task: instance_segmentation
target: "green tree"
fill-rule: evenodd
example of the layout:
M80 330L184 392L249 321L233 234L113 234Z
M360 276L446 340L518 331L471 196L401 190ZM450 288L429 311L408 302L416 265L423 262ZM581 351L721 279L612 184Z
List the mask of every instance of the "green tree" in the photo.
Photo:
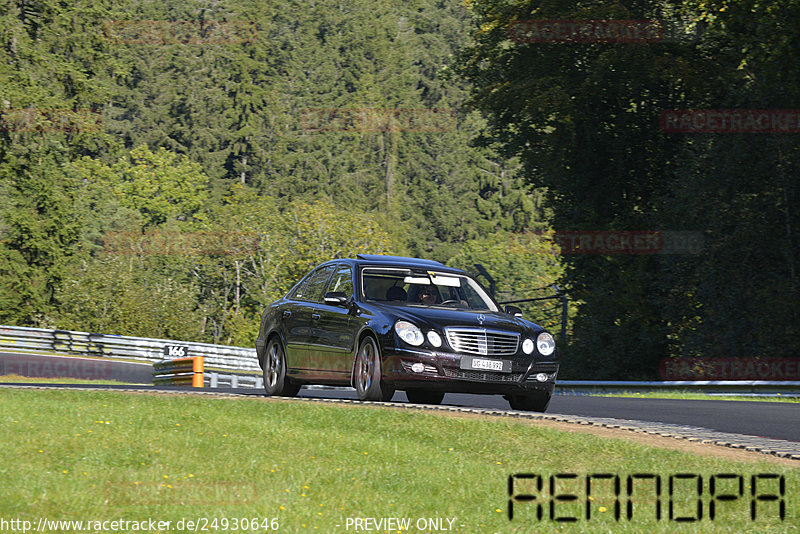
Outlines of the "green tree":
M661 200L660 222L680 229L704 229L705 238L702 252L675 260L662 274L674 285L666 304L667 318L674 326L673 353L677 355L705 355L723 357L796 356L796 338L800 329L800 292L797 267L800 256L800 243L797 237L800 190L795 177L800 169L800 145L795 134L775 133L711 135L695 134L677 135L682 151L668 169L669 191ZM800 17L800 1L786 1L767 4L744 2L689 2L696 18L706 25L704 37L697 46L719 83L702 93L695 92L693 107L717 109L796 109L800 103L796 88L800 80L797 58L800 28L790 22Z
M658 128L660 112L671 109L796 108L797 56L798 29L785 23L797 18L798 2L788 1L767 6L752 2L549 2L488 1L473 4L475 40L462 57L461 70L474 85L473 103L488 113L491 128L487 136L521 158L530 183L547 187L547 202L554 212L553 225L560 230L679 230L704 234L705 250L697 255L568 255L564 280L582 304L575 320L571 352L592 355L582 368L588 376L613 378L654 378L661 358L682 354L733 355L791 354L794 350L789 339L797 333L796 217L797 189L788 177L797 173L797 142L785 136L721 136L669 134ZM561 20L658 19L673 31L666 40L648 43L512 43L508 30L518 19Z
M76 265L59 289L59 299L63 304L59 311L58 328L155 338L198 340L201 322L197 308L196 288L166 276L161 276L147 269L140 260L111 255L105 258L83 261Z
M115 164L109 167L95 160L86 158L75 164L93 189L106 188L113 192L120 206L138 212L145 227L161 225L170 220L187 221L202 216L202 210L208 199L208 181L199 164L189 161L187 157L174 154L162 147L153 152L145 145L134 149L120 158Z
M225 198L225 202L214 212L212 225L207 226L207 231L221 237L226 246L213 255L193 259L191 272L200 289L200 304L204 314L204 330L215 342L250 345L256 335L260 316L265 306L282 295L316 264L338 257L352 257L361 252L381 253L393 252L390 237L369 214L340 209L328 202L307 203L296 201L281 211L278 200L257 195L250 189L239 184Z
M334 1L256 3L232 0L208 4L181 0L105 3L43 1L5 3L0 8L0 104L5 128L0 133L1 194L0 254L3 273L0 294L7 320L58 324L59 296L77 298L73 281L113 260L127 264L132 280L154 288L167 279L196 295L201 339L249 344L253 321L264 304L287 289L309 265L336 255L386 251L448 260L467 242L496 232L541 229L544 219L540 192L523 184L524 168L498 154L494 145L472 146L471 141L484 125L478 114L460 109L469 86L451 75L454 53L470 39L467 12L460 4L423 0L342 4ZM398 113L401 119L372 129L314 131L307 122L310 112L325 110L361 110L386 118ZM251 24L258 32L240 42L203 42L202 33L218 23ZM152 20L152 31L181 26L195 32L190 39L143 43L129 37ZM52 228L48 262L33 263L26 227ZM257 239L257 250L226 240L222 249L207 250L208 240L225 235ZM430 109L445 118L440 127L418 130L412 121ZM27 114L38 121L31 131L9 129ZM193 241L201 250L155 250L174 242L178 249ZM113 250L114 239L135 245L135 251ZM80 311L72 306L68 319L76 324Z
M309 204L300 201L293 203L287 214L286 273L288 278L297 280L314 266L328 259L354 257L360 253L378 254L391 252L393 247L389 234L379 226L373 217L365 213L337 208L331 203L321 201Z
M67 266L79 250L79 238L84 214L76 209L75 200L80 186L68 169L69 160L79 156L92 153L108 146L108 140L98 129L98 109L109 93L103 76L95 76L98 66L103 66L103 42L92 26L103 10L92 2L78 1L69 6L58 2L6 2L0 5L0 155L0 180L5 198L0 216L0 320L11 323L46 326L51 324L58 308L56 289L63 277Z
M6 204L2 217L5 228L0 243L0 321L14 324L47 326L50 322L58 306L55 290L65 273L65 268L77 249L81 225L81 214L75 210L74 201L77 185L75 181L63 173L61 155L58 149L43 143L35 157L24 153L17 157L8 157L0 165L0 180L8 184Z

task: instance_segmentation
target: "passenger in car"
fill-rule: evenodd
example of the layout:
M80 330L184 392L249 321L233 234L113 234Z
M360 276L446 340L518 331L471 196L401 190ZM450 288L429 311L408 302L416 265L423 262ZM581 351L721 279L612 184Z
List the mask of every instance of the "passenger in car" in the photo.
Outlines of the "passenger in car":
M386 295L386 300L393 301L407 301L407 294L405 290L401 287L397 286L392 286L387 290Z

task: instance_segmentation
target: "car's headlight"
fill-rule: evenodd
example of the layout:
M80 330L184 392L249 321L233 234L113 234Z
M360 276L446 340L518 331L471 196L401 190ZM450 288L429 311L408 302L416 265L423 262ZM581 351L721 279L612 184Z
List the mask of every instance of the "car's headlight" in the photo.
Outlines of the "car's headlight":
M555 341L553 337L550 333L545 332L541 332L537 337L536 345L539 353L544 356L548 356L552 354L555 350Z
M424 337L422 331L415 325L407 321L401 321L396 321L394 328L399 337L405 342L414 346L420 346L424 341Z
M523 342L522 347L522 349L525 354L530 354L532 353L534 348L534 344L532 340L530 338L526 338Z
M437 348L441 347L442 343L442 339L440 335L435 331L432 330L427 333L427 338L430 343L433 347Z

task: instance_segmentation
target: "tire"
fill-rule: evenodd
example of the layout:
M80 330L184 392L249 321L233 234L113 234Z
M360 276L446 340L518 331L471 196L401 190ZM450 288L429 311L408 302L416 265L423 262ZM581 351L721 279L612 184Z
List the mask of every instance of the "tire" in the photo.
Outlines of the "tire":
M273 337L268 343L265 353L263 365L263 379L265 392L267 396L281 396L292 397L298 394L300 386L290 382L286 376L286 361L284 351L279 338Z
M381 380L381 362L380 353L376 341L371 336L367 336L360 343L354 364L353 381L359 400L366 401L377 401L388 402L394 394L394 389Z
M526 411L545 412L549 405L551 398L551 394L547 392L537 392L537 393L521 395L511 395L506 397L512 409L517 410Z
M417 389L410 389L405 392L409 402L416 404L423 404L440 405L444 397L444 392L432 391Z

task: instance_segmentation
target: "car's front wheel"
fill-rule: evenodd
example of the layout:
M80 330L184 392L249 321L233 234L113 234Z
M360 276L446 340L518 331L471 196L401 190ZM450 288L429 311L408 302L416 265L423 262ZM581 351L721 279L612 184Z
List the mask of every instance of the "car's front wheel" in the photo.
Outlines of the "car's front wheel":
M551 394L547 392L537 392L521 395L511 395L506 397L512 409L526 411L545 412L549 405L551 398Z
M431 391L416 389L406 390L406 395L410 403L419 404L426 404L439 405L443 400L444 396L444 392Z
M286 376L286 361L282 345L280 341L277 337L273 337L268 343L263 364L263 379L265 391L267 396L285 396L290 397L294 396L298 393L300 386L289 382Z
M379 350L376 341L371 336L367 336L361 342L356 357L354 367L354 384L359 400L374 401L381 401L385 402L391 400L395 390L381 380L381 363Z

